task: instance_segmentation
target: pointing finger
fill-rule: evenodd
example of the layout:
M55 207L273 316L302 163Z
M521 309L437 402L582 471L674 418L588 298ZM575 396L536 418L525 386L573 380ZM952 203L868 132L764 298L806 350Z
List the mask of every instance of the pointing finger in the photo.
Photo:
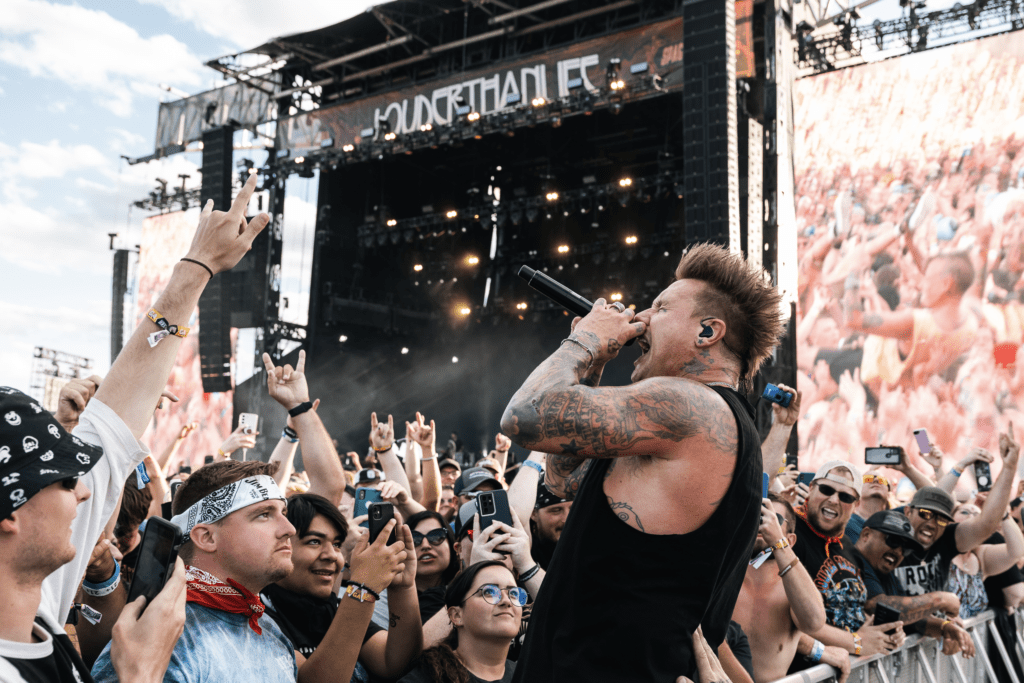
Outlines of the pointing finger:
M265 368L269 375L274 373L275 367L271 358L268 353L264 352L262 357L264 362Z
M232 204L230 212L240 217L245 215L246 209L257 184L257 174L251 174L236 197Z
M303 373L304 371L305 360L306 358L305 350L300 350L299 355L298 361L294 372Z

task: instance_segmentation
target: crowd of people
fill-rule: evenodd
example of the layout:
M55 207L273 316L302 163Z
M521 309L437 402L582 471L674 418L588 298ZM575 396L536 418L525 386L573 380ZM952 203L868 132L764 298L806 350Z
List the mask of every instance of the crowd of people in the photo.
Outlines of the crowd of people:
M294 368L264 356L267 392L288 421L271 453L238 458L238 450L255 448L254 434L241 427L192 471L188 423L157 453L140 440L154 412L169 400L163 389L187 320L211 272L231 269L270 218L244 219L253 179L226 213L205 207L195 239L151 311L104 377L75 380L63 388L55 415L15 388L0 388L0 596L9 609L0 625L0 682L398 681L402 683L461 683L495 681L769 681L823 662L844 682L855 659L897 650L910 632L940 640L945 655L976 655L964 621L990 608L1019 677L1013 614L1024 598L1021 488L1014 486L1020 450L1011 424L997 438L995 455L977 447L946 472L940 445L932 443L933 473L921 472L902 446L899 466L866 470L845 458L823 462L805 485L795 467L778 468L804 399L796 388L789 406L773 405L773 427L762 440L743 392L782 332L778 294L742 259L711 245L694 246L682 257L674 283L641 313L601 300L511 398L491 453L473 462L445 456L459 452L456 435L440 450L436 423L417 413L400 440L393 417L369 414L369 454L340 453L309 394L302 351ZM153 601L126 598L143 570L142 541L166 519L181 532L176 562ZM629 387L600 388L601 370L633 336L642 350ZM990 490L967 498L956 486L971 463L997 459L1002 466ZM371 540L367 499L389 503L394 514ZM894 494L901 476L916 491L902 507ZM508 498L508 520L492 519L493 500ZM510 462L513 443L529 450L522 463ZM303 472L295 472L295 454L301 444ZM772 490L761 498L763 476Z

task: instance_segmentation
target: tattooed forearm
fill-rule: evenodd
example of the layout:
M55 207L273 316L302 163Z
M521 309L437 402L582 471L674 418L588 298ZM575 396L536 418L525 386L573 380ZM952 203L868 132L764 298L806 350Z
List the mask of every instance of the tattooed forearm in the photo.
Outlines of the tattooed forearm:
M545 484L551 492L568 500L573 500L578 492L584 475L589 467L590 461L576 457L548 454L546 459L545 478Z
M938 609L939 603L934 594L925 594L927 595L902 597L883 595L877 597L876 605L884 605L900 612L902 621L906 624L914 623L923 619Z
M610 509L621 520L626 523L643 532L644 528L637 514L628 503L614 501L611 497L607 497Z
M389 621L390 623L390 628L396 628L401 617L400 616L391 612Z

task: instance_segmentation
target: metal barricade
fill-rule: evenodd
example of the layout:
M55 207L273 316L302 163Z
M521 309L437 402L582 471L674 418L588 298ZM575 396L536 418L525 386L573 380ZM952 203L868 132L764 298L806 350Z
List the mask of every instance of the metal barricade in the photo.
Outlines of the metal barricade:
M1024 683L1018 680L1006 649L996 629L994 613L990 610L964 622L975 646L976 654L972 659L966 659L960 654L950 656L942 654L941 641L917 635L909 636L902 647L888 654L857 658L852 667L848 683L984 683L988 681L995 683ZM774 683L817 683L837 680L837 671L829 665L819 664L807 670L779 679ZM1016 653L1024 662L1024 619L1018 611L1015 617ZM997 680L990 656L1000 657L1009 673L1009 679ZM996 652L990 654L987 647L990 633L996 644Z

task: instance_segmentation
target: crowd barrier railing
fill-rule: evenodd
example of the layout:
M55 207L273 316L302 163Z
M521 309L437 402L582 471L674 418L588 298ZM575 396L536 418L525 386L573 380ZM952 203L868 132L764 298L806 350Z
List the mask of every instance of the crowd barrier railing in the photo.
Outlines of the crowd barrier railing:
M848 683L984 683L988 681L995 683L1024 683L1017 678L1008 653L996 629L994 612L989 609L964 623L974 643L977 654L969 660L958 654L950 656L942 653L941 640L917 635L908 636L904 645L891 653L858 659L853 663ZM801 672L779 679L774 683L816 683L838 680L838 672L830 665L820 664ZM1024 620L1019 609L1015 616L1016 654L1024 662ZM998 656L1003 662L1005 671L1009 671L1009 679L997 679L991 657ZM997 652L989 653L987 646L990 633L996 644Z

